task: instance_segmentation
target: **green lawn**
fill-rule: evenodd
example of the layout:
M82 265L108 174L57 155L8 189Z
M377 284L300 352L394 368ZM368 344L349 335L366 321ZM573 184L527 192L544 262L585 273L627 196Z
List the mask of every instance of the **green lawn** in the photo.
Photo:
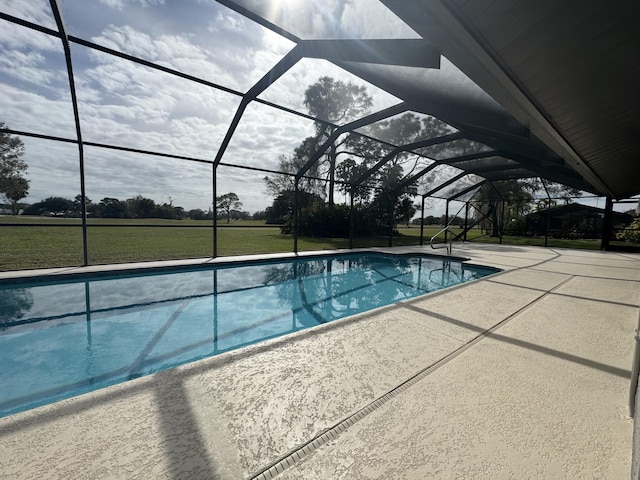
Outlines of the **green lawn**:
M144 220L90 219L88 228L89 264L99 264L208 257L213 254L213 239L210 221L148 219ZM6 217L0 217L0 271L67 266L77 266L82 264L82 232L79 219L35 217ZM218 256L224 256L293 251L293 236L281 234L279 227L266 227L262 221L235 221L228 225L223 220L218 231ZM317 238L298 238L298 249L302 251L349 248L349 239ZM420 227L399 228L400 236L393 237L393 245L418 245L420 241ZM599 249L600 241L549 239L549 247L584 248ZM388 237L354 238L354 247L388 246ZM525 245L544 245L544 238L503 237L503 243ZM483 235L477 230L468 234L468 240L497 243L498 239ZM426 227L424 244L428 245L430 237L438 231L439 227ZM8 223L38 223L36 227L7 226ZM148 225L163 225L159 229ZM129 226L115 228L114 224ZM204 228L189 228L197 225ZM52 226L57 223L66 226Z

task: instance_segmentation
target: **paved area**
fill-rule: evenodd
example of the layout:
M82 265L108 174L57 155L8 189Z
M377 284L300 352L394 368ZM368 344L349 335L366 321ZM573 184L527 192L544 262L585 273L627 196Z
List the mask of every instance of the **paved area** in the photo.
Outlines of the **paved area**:
M15 479L200 479L276 478L289 479L441 478L446 479L622 479L630 477L632 422L628 415L628 390L633 351L633 333L638 323L640 302L640 255L617 253L474 244L454 246L454 254L468 256L472 262L505 269L491 277L136 380L0 420L0 478Z

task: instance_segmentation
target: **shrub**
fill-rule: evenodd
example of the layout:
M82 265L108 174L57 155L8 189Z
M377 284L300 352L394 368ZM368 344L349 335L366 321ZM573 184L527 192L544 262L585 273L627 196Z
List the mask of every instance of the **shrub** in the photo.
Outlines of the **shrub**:
M640 243L640 218L635 218L632 223L623 230L618 232L615 237L619 240L622 240L626 242Z

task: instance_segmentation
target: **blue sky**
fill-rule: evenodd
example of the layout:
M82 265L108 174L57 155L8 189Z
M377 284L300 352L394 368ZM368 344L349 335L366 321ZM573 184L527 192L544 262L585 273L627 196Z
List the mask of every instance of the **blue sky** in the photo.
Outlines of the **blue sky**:
M67 33L198 77L244 93L282 58L295 44L214 1L198 0L60 0ZM84 140L213 160L241 98L72 43L71 50ZM65 63L60 39L0 20L0 47L4 52L0 61L0 119L13 129L69 138L76 138ZM207 208L211 203L211 166L86 146L85 153L87 196L95 202L106 196L122 199L141 195L190 208ZM279 157L288 154L313 130L313 122L255 103L249 106L222 162L276 169ZM24 137L31 187L28 203L50 196L74 197L79 191L77 146ZM379 2L330 1L326 2L290 2L307 22L294 24L298 33L309 38L325 36L331 27L335 36L358 36L364 19L387 13ZM361 84L366 83L323 60L304 59L262 94L261 98L304 112L303 92L323 74ZM264 193L263 174L222 167L218 171L218 192L236 191L249 212L263 209L272 202ZM0 0L0 11L55 29L55 23L47 0ZM381 23L379 35L416 36L407 26L398 21ZM397 99L368 84L376 110L398 103ZM290 21L287 7L264 13L280 23ZM344 31L331 26L338 15Z
M180 71L242 93L248 90L294 47L294 43L212 0L59 0L68 34ZM241 97L186 80L72 43L71 47L83 140L213 160L239 103ZM75 129L66 68L60 39L0 19L0 120L13 129L74 139ZM212 203L212 169L210 165L85 146L86 195L95 202L105 197L124 199L139 195L185 207L207 209ZM279 1L237 0L301 38L416 38L416 34L376 0L286 0ZM303 139L313 133L313 122L254 102L249 105L222 161L228 163L276 170L281 156L290 154ZM78 150L75 145L23 137L31 187L26 202L36 202L52 195L72 198L79 193ZM324 60L303 59L259 96L264 99L304 113L303 92L324 75L366 86L373 99L372 112L396 104L399 100ZM218 170L218 193L237 192L245 210L252 213L270 206L272 200L265 192L262 173L221 166ZM56 30L48 0L0 0L0 11ZM419 75L440 75L439 88L454 93L461 89L468 93L472 83L443 57L440 71L420 71ZM443 202L433 201L431 214L442 214ZM442 177L458 173L453 167L439 167ZM476 90L474 95L484 102L484 93Z

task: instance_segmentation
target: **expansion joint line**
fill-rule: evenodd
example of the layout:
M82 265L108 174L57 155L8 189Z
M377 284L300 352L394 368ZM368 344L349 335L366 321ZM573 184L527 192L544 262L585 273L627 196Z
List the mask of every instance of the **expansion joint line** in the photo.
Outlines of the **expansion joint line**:
M550 290L543 293L525 305L490 328L482 332L441 359L420 371L372 402L348 417L318 434L307 442L295 448L251 477L252 480L266 480L274 478L280 473L302 460L317 449L335 439L350 427L423 379L448 363L485 338L490 337L493 333L555 291L575 277L573 275Z

